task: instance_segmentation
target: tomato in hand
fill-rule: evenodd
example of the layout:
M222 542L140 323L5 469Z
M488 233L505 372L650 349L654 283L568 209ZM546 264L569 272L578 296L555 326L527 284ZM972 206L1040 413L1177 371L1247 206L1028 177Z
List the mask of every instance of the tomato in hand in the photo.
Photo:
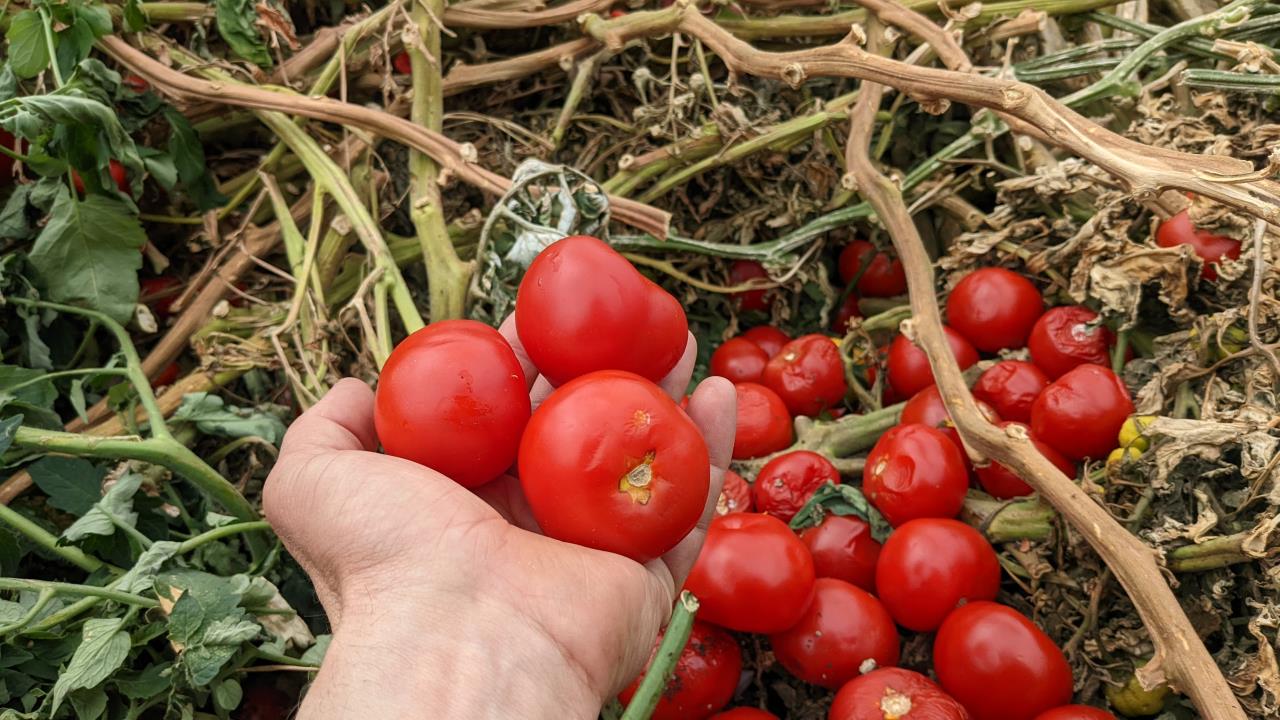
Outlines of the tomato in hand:
M898 624L909 629L923 632L937 629L951 611L968 602L994 599L999 591L1001 571L997 555L988 541L979 531L962 522L950 519L924 518L904 523L890 535L881 552L876 572L876 581L880 599Z
M908 398L935 382L926 353L903 335L899 334L890 344L887 356L888 382L899 397ZM943 329L952 353L962 371L979 361L979 355L973 346L958 333L945 325Z
M853 679L843 686L836 695L828 715L828 720L971 720L971 716L960 704L924 675L902 668L881 668Z
M1001 418L1024 423L1029 422L1033 402L1049 383L1049 379L1040 368L1031 363L1015 360L1002 360L993 365L981 374L972 389L973 397L989 404Z
M968 473L963 455L941 431L919 424L897 425L880 437L868 456L864 468L863 489L870 501L892 525L897 526L917 518L952 518L959 513L969 484Z
M762 383L780 396L790 412L797 415L815 416L827 409L836 407L842 402L848 390L839 349L829 337L818 334L808 334L789 342L777 355L770 359L763 372Z
M819 525L804 529L799 537L809 549L813 559L816 576L820 578L833 578L845 581L870 592L876 592L875 580L877 564L881 551L881 545L872 535L870 525L864 520L856 516L828 514Z
M1033 404L1031 422L1032 434L1071 460L1080 460L1087 457L1103 459L1116 445L1118 432L1125 421L1134 411L1134 406L1123 383L1110 368L1086 363L1072 369L1049 385Z
M1030 620L1014 609L993 602L977 601L956 609L943 622L935 637L933 651L934 668L942 687L966 707L976 720L1031 720L1044 711L1070 702L1073 688L1071 670L1061 650Z
M651 718L655 720L695 720L707 717L721 709L731 700L738 684L742 668L742 653L737 641L727 632L713 625L694 620L688 642L677 659L672 677L668 680ZM618 695L623 704L630 703L644 677L644 672ZM656 652L663 638L665 630L655 639L652 653Z
M779 662L794 676L805 682L834 690L860 674L864 665L870 661L877 667L895 666L899 659L900 639L891 617L879 600L864 590L844 581L830 578L821 578L815 581L813 601L796 624L784 631L770 635L770 643Z
M668 374L680 360L690 339L684 310L675 298L635 269L624 257L598 238L573 235L551 244L533 260L520 284L515 311L517 332L529 357L543 376L555 386L592 371L611 369L629 371L656 383Z
M782 399L767 387L754 383L740 383L735 386L737 398L737 420L733 452L733 459L746 459L764 456L788 447L793 441L792 419Z
M732 285L741 285L757 279L769 280L769 275L761 263L750 260L735 260L730 267L729 278ZM764 311L768 309L768 303L766 296L767 289L757 289L732 294L742 311Z
M1044 310L1043 298L1035 286L1023 276L1003 268L989 267L976 270L962 278L952 290L946 304L946 322L979 350L989 352L1024 346L1031 329Z
M720 516L727 515L733 513L752 512L751 493L751 488L739 474L731 470L726 470L722 489L717 501L715 513Z
M710 374L728 378L732 383L749 382L759 382L769 358L768 354L756 343L741 337L735 337L724 342L713 353L710 360Z
M730 709L712 716L711 720L779 720L777 716L767 711L749 707L739 707Z
M160 276L152 278L146 278L139 281L140 290L139 302L147 305L158 318L168 317L171 313L172 306L181 293L182 283L171 276Z
M512 466L531 410L524 372L508 342L494 328L472 320L449 320L433 323L404 339L392 352L382 370L376 391L374 427L386 453L425 465L469 488L494 480Z
M781 455L769 461L759 472L752 487L753 503L755 511L768 514L788 523L819 488L828 483L840 484L840 475L834 465L824 456L808 450L799 450Z
M992 462L985 467L977 468L976 473L980 484L987 493L998 499L1008 499L1032 494L1033 489L1013 472L999 463ZM1029 427L1022 423L1010 422L1002 422L999 427L1021 426L1037 451L1052 463L1070 479L1076 475L1076 465L1052 447L1034 436Z
M1094 707L1082 705L1065 705L1042 713L1033 720L1116 720L1116 716L1110 712Z
M1195 228L1187 210L1183 210L1159 225L1156 235L1156 241L1159 246L1167 248L1183 245L1188 245L1203 262L1201 277L1208 281L1214 281L1218 278L1217 266L1224 258L1237 259L1241 251L1241 243L1234 239Z
M813 561L807 549L784 522L768 515L749 513L738 513L712 519L701 552L684 586L700 600L699 618L732 630L760 633L780 632L794 625L804 613L813 595L815 579Z
M754 327L746 331L740 336L755 343L763 349L770 359L778 354L781 350L791 339L787 334L775 327L766 325Z
M709 489L710 465L705 441L695 423L656 385L630 372L609 369L577 377L551 394L530 418L519 448L519 477L533 515L546 536L623 555L642 563L668 552L695 527L704 507Z
M1100 365L1110 365L1110 349L1114 342L1114 336L1107 327L1091 325L1098 319L1097 313L1083 306L1061 306L1048 309L1035 324L1027 342L1032 361L1051 379L1059 377L1080 364L1089 363Z
M855 240L843 249L838 261L839 274L846 286L858 276L856 290L862 297L891 297L903 294L907 291L907 283L904 269L900 260L878 251L872 243L862 240ZM861 269L867 264L866 270Z
M859 305L858 297L851 292L842 302L838 308L831 326L832 331L838 333L843 334L847 332L850 321L854 319L863 318Z
M904 405L899 421L902 425L916 423L937 429L949 438L960 452L965 461L967 468L971 467L962 441L950 417L937 385L931 385L917 393ZM975 400L978 409L989 422L998 423L1001 419L993 408L981 400Z

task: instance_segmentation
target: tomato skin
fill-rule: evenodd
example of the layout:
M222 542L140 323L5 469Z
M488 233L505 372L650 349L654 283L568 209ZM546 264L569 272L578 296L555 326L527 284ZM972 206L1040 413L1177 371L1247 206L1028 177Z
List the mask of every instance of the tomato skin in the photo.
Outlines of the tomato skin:
M985 467L975 469L980 484L987 493L998 499L1009 499L1033 494L1034 490L1013 472L1001 464L993 462ZM1035 449L1051 462L1069 478L1075 477L1077 469L1074 463L1046 443L1038 439L1026 424L1006 421L999 424L1003 428L1013 425L1020 425L1025 429Z
M751 497L751 488L739 474L731 470L726 470L722 489L716 505L716 515L721 516L734 513L753 512Z
M710 374L728 378L732 383L747 382L759 382L769 359L768 354L756 343L741 337L735 337L724 342L713 353L710 360Z
M785 345L791 341L790 337L784 332L775 327L766 325L750 328L739 336L755 343L763 349L770 359L778 354Z
M180 368L177 362L173 361L163 368L151 381L151 386L154 388L167 386L171 385L177 380L180 373Z
M856 277L863 264L870 263L859 279L856 288L859 294L864 297L891 297L903 294L907 291L905 271L900 260L878 251L872 243L862 240L855 240L843 249L838 260L839 275L846 286Z
M689 640L677 659L672 677L668 681L652 716L653 720L698 720L706 718L728 704L736 690L742 669L742 653L737 641L727 632L711 624L695 620L691 630ZM618 695L622 703L629 703L644 677L644 672ZM665 632L665 628L655 640L653 650L655 654Z
M518 474L532 513L546 536L622 555L643 563L670 550L694 528L703 510L709 487L710 468L707 448L698 427L658 386L632 373L608 369L578 377L558 389L533 413L520 445Z
M843 400L848 388L845 378L843 361L838 348L829 337L818 334L809 334L791 341L775 356L768 361L762 376L762 383L780 396L790 412L797 415L816 416L826 409L838 406Z
M830 578L818 578L815 583L813 600L796 624L784 631L770 636L770 643L780 663L796 677L806 682L835 690L858 675L864 662L871 660L878 667L895 666L899 659L900 639L891 617L879 600L864 590L844 581Z
M899 334L890 344L887 356L888 382L899 397L908 398L935 382L926 353L903 335ZM979 360L979 355L972 345L952 328L944 326L943 329L953 354L961 370L968 368Z
M122 75L122 84L136 93L143 93L150 89L150 84L146 80L136 73L129 72Z
M972 388L974 398L987 402L1003 419L1025 423L1029 422L1032 404L1049 383L1049 379L1042 370L1032 363L1015 360L1001 360L982 373Z
M556 387L587 372L610 369L629 371L657 383L675 367L688 344L688 329L684 310L675 298L637 271L626 259L597 237L573 236L558 241L543 250L532 262L519 286L515 311L517 331L527 353L540 372Z
M951 518L959 514L968 485L968 473L963 455L941 431L919 424L897 425L881 436L867 457L863 478L863 489L871 503L882 513L887 521L896 527L916 518Z
M793 429L791 416L781 398L769 388L756 383L740 383L735 385L737 400L737 421L732 457L736 459L746 459L764 456L788 447L793 441Z
M780 632L794 625L804 613L813 595L815 579L813 561L806 548L785 523L767 514L738 513L712 519L703 548L685 584L700 601L699 618L731 630L759 633Z
M1110 712L1094 707L1082 705L1065 705L1042 713L1033 720L1116 720L1116 716Z
M1031 424L1032 434L1071 460L1080 460L1086 457L1103 458L1115 447L1118 430L1135 409L1123 383L1110 368L1086 363L1072 369L1049 385L1033 403Z
M1035 286L1024 277L1007 269L996 267L986 267L973 271L960 280L950 293L946 305L946 322L968 340L978 350L989 352L1024 346L1031 329L1044 310L1043 298Z
M756 708L748 707L737 707L725 711L712 716L711 720L779 720L777 716L767 711Z
M147 305L158 318L164 318L172 315L172 306L180 294L182 286L182 282L171 276L161 276L152 278L145 278L139 281L140 292L139 301Z
M395 72L406 75L410 74L412 70L410 57L407 51L401 51L392 57L392 65Z
M110 175L120 192L126 195L131 195L131 190L126 171L123 165L117 160L113 158L109 162L108 170Z
M880 599L898 624L909 629L923 632L937 629L954 609L968 602L994 599L998 593L1001 575L999 561L991 545L979 531L956 519L920 518L903 524L890 535L883 548L876 571L876 580Z
M863 317L858 303L859 299L855 294L850 293L842 302L838 308L831 326L832 331L838 333L843 334L847 332L850 321L854 319L859 319Z
M760 471L752 487L753 504L756 511L768 514L788 523L805 504L817 489L828 483L840 484L840 473L826 457L812 451L800 450L781 455L769 461Z
M1083 306L1061 306L1048 309L1035 324L1027 342L1032 361L1051 379L1056 379L1080 364L1089 363L1100 365L1110 365L1110 349L1114 342L1114 336L1106 326L1086 327L1098 318L1097 313Z
M1241 251L1241 243L1235 239L1218 235L1196 228L1192 222L1187 210L1183 210L1159 225L1156 235L1157 246L1168 248L1187 244L1203 262L1201 277L1208 281L1215 281L1218 276L1216 265L1225 258L1238 259Z
M965 461L967 468L971 467L962 441L950 417L937 385L930 385L913 396L904 406L899 419L900 424L918 423L937 429L949 438L960 452ZM1000 422L1000 417L992 407L980 400L976 400L977 408L991 424Z
M729 274L730 284L737 285L744 284L753 279L769 279L769 275L761 263L751 260L736 260L731 264ZM765 289L738 292L732 295L742 311L764 311L768 309L768 303Z
M1061 650L1030 620L1014 609L993 602L977 601L956 609L943 622L935 637L933 651L934 668L942 687L966 707L976 720L1032 720L1041 712L1070 702L1073 688L1071 670ZM993 688L1016 688L1018 692L993 692Z
M829 711L828 720L971 720L971 716L960 703L948 695L935 683L922 674L896 667L878 669L853 679L839 690Z
M876 592L875 579L877 566L882 546L872 535L870 525L857 516L829 514L816 526L804 529L799 536L812 555L816 577L840 579L872 593Z

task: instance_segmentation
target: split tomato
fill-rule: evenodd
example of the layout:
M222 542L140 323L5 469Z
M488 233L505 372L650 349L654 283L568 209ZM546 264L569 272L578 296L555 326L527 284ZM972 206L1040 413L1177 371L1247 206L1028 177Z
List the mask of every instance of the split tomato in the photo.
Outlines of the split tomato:
M818 334L808 334L790 342L776 355L767 362L762 377L762 383L780 396L791 413L798 415L816 416L825 410L838 406L843 400L848 388L839 349L829 337Z
M1102 459L1116 446L1118 432L1125 421L1134 411L1134 406L1123 383L1110 368L1086 363L1072 369L1049 385L1037 399L1032 408L1031 427L1033 435L1072 460L1087 458Z
M962 278L952 290L946 304L947 323L979 350L989 352L1024 346L1031 329L1044 310L1043 298L1035 286L1023 276L1003 268L989 267L976 270Z
M735 337L724 342L712 353L709 369L711 374L727 378L733 383L748 382L759 382L770 357L758 344L742 337Z
M782 399L770 389L762 385L747 382L735 385L737 400L737 420L733 452L733 459L746 459L764 456L788 447L793 441L792 419Z
M872 243L862 240L855 240L843 249L838 260L838 268L841 279L847 285L857 277L856 291L863 297L891 297L903 294L907 291L905 271L900 260L878 251Z
M1027 342L1032 361L1051 379L1059 377L1080 364L1089 363L1100 365L1110 365L1110 349L1114 342L1114 336L1107 327L1095 324L1098 318L1097 313L1083 306L1061 306L1051 308L1041 316L1032 329Z
M731 470L725 470L723 486L716 505L716 514L721 516L733 513L749 512L753 511L751 499L751 488L739 474Z
M876 592L875 580L877 566L882 546L872 535L870 525L864 520L856 516L828 514L819 525L804 529L800 534L800 539L809 549L812 556L817 577L843 580L869 592Z
M742 668L742 653L737 641L727 632L709 623L694 621L688 642L677 659L672 676L668 681L651 717L655 720L698 720L706 718L724 707L731 699L737 687ZM644 677L644 672L618 696L623 703L629 703ZM664 636L662 632L655 640L653 650L655 654Z
M899 397L909 398L921 390L935 383L927 354L903 335L897 335L891 343L887 355L888 383ZM972 345L958 333L949 327L944 326L943 330L958 365L962 371L979 361L979 355Z
M799 450L781 455L769 461L759 472L752 487L753 504L756 511L768 514L788 523L819 488L828 483L840 484L840 473L826 457L808 450Z
M736 260L730 265L729 277L731 285L741 285L757 279L768 280L769 276L763 265L758 262L750 260ZM742 311L764 311L768 309L768 303L765 289L756 289L733 294Z
M932 518L921 518L902 524L890 535L881 552L876 571L876 583L880 599L898 624L909 629L923 632L937 629L949 613L965 603L978 600L993 600L998 593L1001 573L998 559L989 542L979 531L957 520Z
M1187 210L1183 210L1159 225L1156 235L1156 241L1159 246L1167 248L1182 245L1188 245L1203 262L1201 273L1202 278L1209 281L1214 281L1218 278L1217 265L1225 259L1237 259L1241 251L1241 243L1237 240L1198 229L1193 224Z
M770 643L779 662L793 675L805 682L835 690L860 674L869 662L876 667L895 666L899 660L900 640L893 620L880 601L864 590L844 581L830 578L819 578L815 583L813 600L796 624L784 631L770 636Z
M1042 370L1032 363L1015 360L1003 360L996 363L982 373L972 388L974 398L987 402L1002 419L1029 423L1032 404L1049 383L1049 379Z
M792 339L787 334L775 327L766 325L750 328L740 336L755 343L763 349L770 358L774 357Z
M868 455L864 469L863 488L869 500L892 525L898 526L910 520L929 517L954 518L960 511L969 482L964 456L941 431L920 424L898 425L882 435Z
M1013 472L1001 464L993 462L985 467L977 468L976 473L980 484L987 493L998 499L1008 499L1031 494L1034 490ZM1021 426L1027 434L1032 444L1038 452L1051 462L1069 478L1075 476L1076 470L1074 463L1046 443L1035 437L1030 428L1021 423L1009 422L1002 422L999 427Z
M969 713L954 699L928 678L916 672L899 668L881 668L855 678L844 685L836 695L828 715L828 720L971 720Z

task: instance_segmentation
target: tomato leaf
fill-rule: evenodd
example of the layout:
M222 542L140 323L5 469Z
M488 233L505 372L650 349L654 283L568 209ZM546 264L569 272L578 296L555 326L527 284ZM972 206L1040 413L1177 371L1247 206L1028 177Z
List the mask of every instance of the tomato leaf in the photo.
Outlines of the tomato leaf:
M243 690L239 682L233 678L229 678L224 680L214 687L213 692L213 698L215 703L219 708L229 711L236 709L239 705L243 697Z
M8 65L19 79L32 78L48 67L50 59L44 31L44 22L37 10L23 10L13 16L6 34Z
M27 207L34 184L24 184L16 186L0 211L0 237L15 239L28 239L35 233L27 214Z
M96 687L89 689L76 690L70 693L69 698L77 716L77 720L96 720L102 716L106 709L107 701L107 695L101 687Z
M124 6L124 26L127 31L134 32L140 31L147 26L147 20L145 14L142 12L140 0L126 0Z
M159 663L145 667L142 671L135 674L122 674L114 678L112 682L122 695L131 699L144 700L158 696L163 692L172 688L173 682L169 674L172 666L168 663Z
M178 179L185 187L191 199L201 211L208 210L223 205L229 199L218 192L216 184L208 171L202 143L198 135L185 116L169 106L164 113L171 127L171 132L168 143L168 151L177 172Z
M166 562L176 554L181 544L174 541L158 541L140 555L138 559L134 564L118 581L118 589L124 592L138 593L151 588L160 569Z
M15 415L10 417L0 418L0 454L3 454L10 446L17 429L22 423L23 416L19 415Z
M870 503L859 489L851 485L841 484L827 484L817 490L805 505L791 520L790 527L796 531L819 525L828 513L845 516L851 515L862 519L870 525L872 535L878 542L884 542L892 531L892 527Z
M257 15L254 0L216 0L216 24L219 33L235 54L262 67L268 67L271 63L267 46L256 26Z
M59 539L59 543L75 542L94 535L109 536L114 534L117 526L136 527L138 516L133 507L133 496L141 485L142 476L134 473L129 473L117 480L97 502L81 517L64 531Z
M87 514L101 498L101 485L106 471L81 458L53 456L46 456L26 468L36 486L48 496L49 505L78 517Z
M285 427L279 417L260 410L250 410L226 405L221 397L207 393L193 393L185 395L172 420L193 422L202 433L233 438L256 436L278 445L283 438Z
M95 687L119 668L127 657L132 644L128 632L123 630L124 618L95 618L85 621L82 633L82 640L67 666L58 677L52 692L52 714L56 715L57 711L69 691Z

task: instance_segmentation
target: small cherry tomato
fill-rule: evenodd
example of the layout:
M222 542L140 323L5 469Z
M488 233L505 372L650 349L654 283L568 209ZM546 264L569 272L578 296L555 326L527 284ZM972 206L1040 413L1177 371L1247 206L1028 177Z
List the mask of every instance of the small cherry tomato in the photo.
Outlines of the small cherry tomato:
M1226 258L1237 259L1241 251L1241 243L1234 239L1195 228L1187 210L1183 210L1159 225L1156 235L1156 241L1159 246L1167 248L1187 244L1203 262L1201 274L1202 278L1209 281L1215 281L1218 276L1216 265Z
M838 347L826 335L810 334L791 341L775 356L769 360L763 372L762 383L780 396L791 413L798 415L817 416L824 410L838 406L842 401L848 389L844 373L844 367Z
M960 452L966 463L966 467L970 467L966 451L958 432L951 420L940 392L936 385L930 385L913 396L904 406L899 420L900 424L918 423L937 429L949 438ZM990 423L999 423L1000 417L990 405L980 400L976 400L977 408Z
M1008 499L1031 494L1034 490L1013 472L1001 464L993 462L985 467L977 468L976 473L980 484L987 493L998 499ZM1020 426L1024 429L1037 451L1051 462L1069 478L1075 477L1076 465L1052 447L1034 436L1029 427L1022 423L1005 421L1000 423L1000 427Z
M709 623L694 621L688 642L677 659L672 677L668 681L651 717L655 720L681 720L705 718L723 708L732 698L738 684L742 668L742 653L737 641L727 632ZM644 672L618 695L623 703L629 704L644 677ZM664 634L660 632L654 643L652 652L656 653Z
M1135 408L1123 383L1110 368L1086 363L1072 369L1049 385L1036 400L1032 410L1031 427L1033 435L1072 460L1080 460L1086 457L1101 459L1115 446L1119 429Z
M768 280L769 276L763 265L758 262L750 260L736 260L730 265L729 279L731 285L740 285L756 279ZM767 289L757 289L732 294L742 311L764 311L768 309L768 302L766 298Z
M768 514L788 523L810 498L817 489L828 483L840 484L840 473L826 457L808 450L800 450L781 455L769 461L759 472L752 487L753 504L756 511Z
M858 302L858 297L854 294L850 293L842 302L837 311L831 326L832 331L841 334L846 333L851 320L863 317Z
M1032 361L1051 379L1059 377L1074 367L1086 363L1110 365L1110 349L1114 342L1114 336L1107 327L1091 325L1098 319L1097 313L1083 306L1062 306L1048 309L1035 324L1027 342Z
M882 435L868 455L864 469L863 488L869 500L894 527L916 518L951 518L959 514L969 483L964 457L951 441L937 429L918 424L898 425Z
M846 286L862 271L855 288L862 297L891 297L903 294L907 291L905 271L900 261L882 252L878 252L872 243L862 240L855 240L842 250L838 263L839 274ZM867 268L862 272L863 265L868 263Z
M923 632L937 629L950 612L963 604L978 600L993 600L998 593L1001 574L998 558L987 539L977 530L957 520L934 518L921 518L903 524L890 535L881 552L876 572L876 581L880 599L898 624L909 629Z
M759 382L765 367L769 360L768 354L756 343L741 337L735 337L724 342L713 353L710 360L710 374L725 377L734 383L747 382Z
M982 373L974 385L972 391L975 398L984 401L994 408L1001 418L1025 423L1029 422L1032 404L1049 382L1049 378L1034 364L1016 360L1001 360Z
M397 73L407 75L411 73L412 69L411 59L407 51L402 51L393 56L392 61L393 70Z
M753 511L751 500L751 488L739 474L731 470L726 470L722 489L716 504L716 514L721 516L733 513L749 512Z
M129 72L122 75L122 84L131 90L136 93L143 93L150 89L150 85L146 80L136 73Z
M962 278L952 290L946 304L946 322L979 350L989 352L1024 346L1031 329L1044 310L1043 298L1035 286L1023 276L1003 268L989 267L976 270Z
M519 448L519 478L534 517L546 536L623 555L642 563L668 552L695 527L704 507L708 493L710 468L707 448L698 427L657 385L626 371L606 370L577 377L551 394L530 418Z
M737 414L733 459L746 459L764 456L788 447L793 441L792 420L782 399L767 387L754 383L740 383L735 386L737 398Z
M945 692L935 683L919 673L899 668L882 668L853 679L843 686L834 698L827 720L972 720L963 706Z
M171 385L177 380L180 373L180 368L177 362L173 361L164 367L151 381L152 388L165 387Z
M833 578L845 581L870 592L876 592L875 580L877 564L881 551L881 544L872 537L870 525L858 516L828 514L819 525L804 529L799 536L802 542L808 547L813 558L816 576L820 578Z
M791 339L788 335L775 327L766 325L754 327L742 333L741 337L750 340L760 346L767 354L769 358L775 357Z
M813 595L815 580L813 562L807 549L785 523L766 514L739 513L711 519L702 550L685 584L700 601L699 618L732 630L760 633L780 632L794 625L804 613Z
M739 707L730 709L712 716L711 720L779 720L777 716L767 711L749 707Z
M805 682L835 690L860 674L866 666L885 667L896 665L899 659L900 641L894 622L879 600L864 590L844 581L830 578L820 578L815 581L813 600L796 624L784 631L770 635L770 643L779 662L796 677Z
M146 278L139 281L140 290L139 301L149 307L156 317L161 319L171 315L172 306L182 291L182 283L171 276L161 276L152 278Z
M1083 705L1065 705L1042 713L1033 720L1117 720L1115 715L1102 709Z
M977 601L956 609L943 622L935 637L933 649L934 668L942 687L965 706L976 720L1032 720L1041 712L1070 702L1073 688L1071 670L1061 650L1030 620L1014 609L993 602ZM992 692L997 687L1016 688L1018 692Z
M935 383L927 354L904 336L900 334L890 344L887 356L888 381L899 397L908 398L928 386ZM979 355L972 345L953 329L944 326L944 331L952 352L961 370L968 368L979 360Z

